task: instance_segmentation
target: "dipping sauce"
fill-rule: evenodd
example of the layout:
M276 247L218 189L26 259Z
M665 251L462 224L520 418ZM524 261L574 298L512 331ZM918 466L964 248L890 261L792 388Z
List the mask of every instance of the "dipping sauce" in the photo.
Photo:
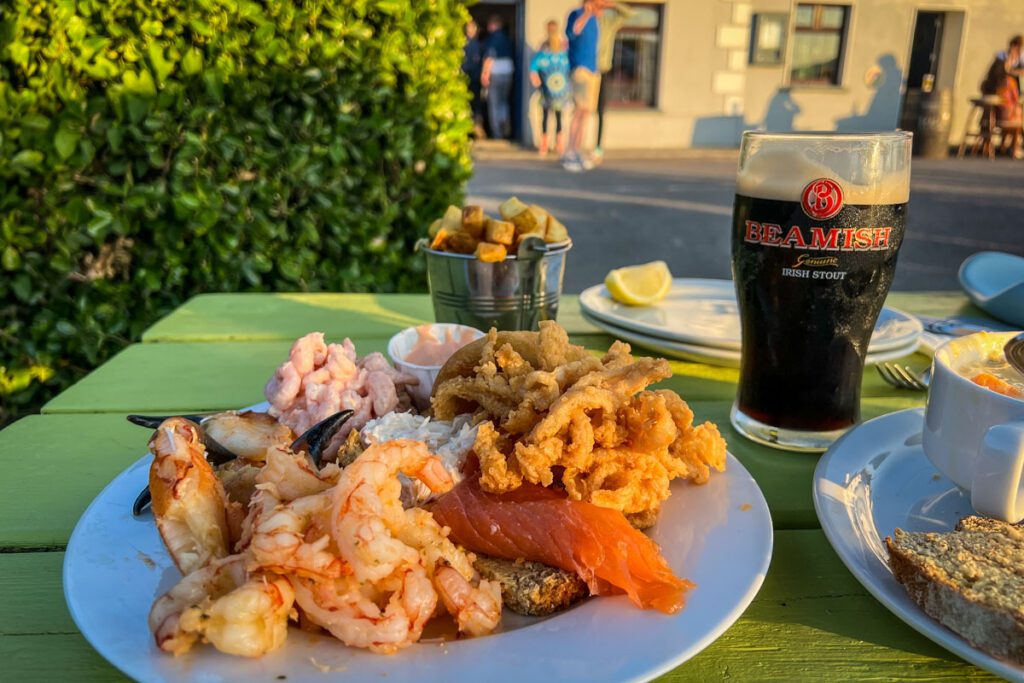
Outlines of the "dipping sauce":
M418 337L412 348L402 359L408 363L424 366L441 366L459 349L477 338L473 329L465 329L453 334L451 329L446 330L442 339L433 333L432 325L420 325L416 329Z
M979 359L973 360L959 368L959 373L977 384L997 393L1013 397L1024 399L1024 376L1010 365L1001 349L988 352Z

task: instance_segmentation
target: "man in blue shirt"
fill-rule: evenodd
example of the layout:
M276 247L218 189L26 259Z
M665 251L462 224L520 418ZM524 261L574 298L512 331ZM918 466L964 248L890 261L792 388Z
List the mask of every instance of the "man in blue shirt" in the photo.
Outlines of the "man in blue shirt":
M588 118L596 107L600 84L600 73L598 66L599 27L597 18L601 11L600 0L584 0L582 6L570 12L567 20L566 33L569 44L568 51L575 107L570 127L568 151L563 161L563 167L567 170L576 172L593 168L592 162L582 156L581 151Z

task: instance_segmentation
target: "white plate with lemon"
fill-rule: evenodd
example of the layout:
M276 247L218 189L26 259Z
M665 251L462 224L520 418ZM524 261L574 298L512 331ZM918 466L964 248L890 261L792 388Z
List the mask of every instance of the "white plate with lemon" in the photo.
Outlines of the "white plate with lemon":
M613 270L603 284L590 287L580 295L580 305L586 315L595 323L603 322L623 331L691 347L711 347L703 350L703 355L737 357L741 346L740 321L734 286L732 280L680 278L673 278L664 262L659 262ZM912 352L923 329L919 319L893 308L884 307L879 317L868 349L869 357L884 352ZM727 349L729 354L715 353Z

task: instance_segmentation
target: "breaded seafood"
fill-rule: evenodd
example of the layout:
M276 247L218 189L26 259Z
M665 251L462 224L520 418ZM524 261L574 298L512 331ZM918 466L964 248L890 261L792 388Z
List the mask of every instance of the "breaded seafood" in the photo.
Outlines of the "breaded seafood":
M693 413L678 395L668 390L648 391L645 387L672 376L667 360L633 357L627 344L616 341L602 359L590 355L581 347L570 344L566 332L554 322L543 322L539 332L491 333L457 352L442 370L434 387L433 410L436 418L452 419L455 415L471 411L480 422L474 447L481 464L481 487L490 492L510 492L526 482L546 486L560 483L572 497L650 520L668 494L671 480L678 478L706 483L712 469L724 470L726 446L715 424L693 425Z

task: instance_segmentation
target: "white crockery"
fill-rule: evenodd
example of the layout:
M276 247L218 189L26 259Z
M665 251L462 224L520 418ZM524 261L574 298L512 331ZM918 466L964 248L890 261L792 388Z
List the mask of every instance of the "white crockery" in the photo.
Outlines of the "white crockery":
M815 471L813 486L815 508L824 533L842 561L873 596L909 626L955 654L1010 681L1024 683L1024 666L994 657L982 651L929 616L911 599L902 585L894 577L888 563L888 554L884 541L897 527L909 532L950 532L962 517L972 514L971 498L961 488L937 471L921 449L924 410L911 409L887 414L856 426L833 444L820 460Z
M952 339L935 351L923 436L923 450L936 468L963 489L970 492L973 508L982 514L1015 523L1024 518L1024 486L1021 481L1024 470L1024 400L1003 395L977 384L958 372L962 366L988 351L999 349L1018 332L982 333Z
M585 320L614 337L654 351L663 356L724 367L738 368L740 363L740 350L688 344L647 335L634 329L619 327L600 318L592 316L583 309L582 316ZM887 349L876 352L870 349L865 361L866 366L904 358L917 352L920 341L916 338L906 346Z
M389 657L349 647L330 637L290 627L287 642L278 650L256 659L226 655L207 645L198 645L189 653L175 657L157 650L146 619L153 601L173 586L181 577L167 553L150 513L137 518L131 515L132 500L146 484L151 458L147 454L118 475L94 500L79 520L68 544L63 567L64 594L71 615L80 631L100 655L133 679L148 682L199 681L206 683L286 680L290 683L323 683L334 680L415 683L430 681L509 683L556 680L568 683L621 683L653 679L698 654L729 628L750 604L764 580L772 553L773 531L768 506L756 482L736 458L728 454L726 472L713 474L705 486L675 481L656 525L647 532L659 545L673 571L697 584L686 596L686 608L673 615L635 608L624 595L589 599L549 618L522 617L506 609L497 632L485 637L443 641L426 633L423 640ZM249 408L266 411L266 403ZM148 437L140 429L140 445Z
M615 301L603 285L597 285L582 291L579 301L582 311L591 317L621 328L650 337L698 347L711 347L718 350L732 350L738 356L741 345L741 328L734 283L730 280L687 278L675 278L668 294L661 302L648 306L631 306ZM921 323L916 317L887 306L881 311L869 344L868 354L904 349L916 343L923 330Z
M407 328L394 335L388 342L387 353L397 369L417 377L419 384L409 388L418 409L423 410L429 408L432 388L443 364L426 366L407 362L403 359L411 352L419 337L418 331L425 326L421 325ZM436 338L443 339L449 334L456 337L467 330L472 331L474 340L484 337L484 332L469 326L451 323L435 323L425 325Z

